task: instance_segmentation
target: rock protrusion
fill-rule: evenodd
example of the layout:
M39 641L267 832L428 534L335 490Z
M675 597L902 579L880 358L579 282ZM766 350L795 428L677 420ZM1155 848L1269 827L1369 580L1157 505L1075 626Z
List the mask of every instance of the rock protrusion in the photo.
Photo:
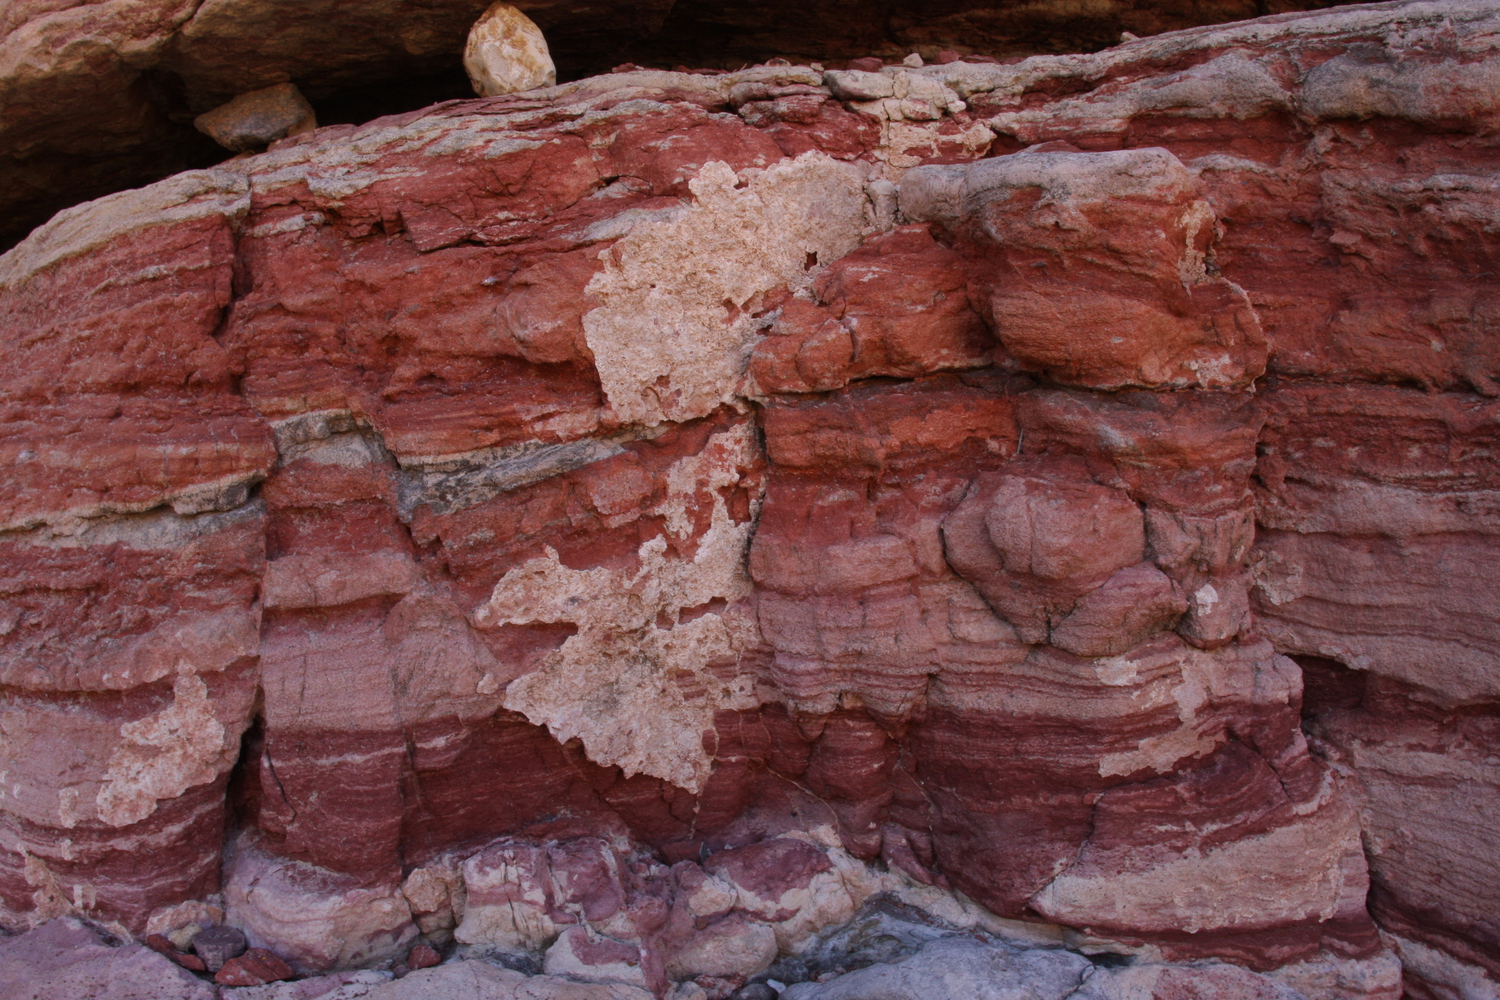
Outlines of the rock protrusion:
M1094 483L1080 464L1048 462L979 477L968 496L944 522L943 533L948 563L974 586L1027 643L1048 642L1082 657L1119 655L1150 637L1188 609L1174 581L1144 559L1145 533L1141 510L1124 492Z
M901 185L900 208L909 220L933 222L963 234L987 255L975 284L987 294L987 311L1004 346L1022 365L1065 383L1096 388L1242 388L1265 371L1268 343L1245 291L1220 275L1212 253L1219 232L1213 207L1202 196L1190 169L1163 147L1085 153L1071 148L1030 150L968 164L920 166L909 172Z
M144 945L110 946L96 930L74 917L65 917L48 921L28 933L0 941L0 997L11 1000L79 1000L86 997L101 1000L130 1000L149 997L153 1000L214 1000L217 994L213 987Z

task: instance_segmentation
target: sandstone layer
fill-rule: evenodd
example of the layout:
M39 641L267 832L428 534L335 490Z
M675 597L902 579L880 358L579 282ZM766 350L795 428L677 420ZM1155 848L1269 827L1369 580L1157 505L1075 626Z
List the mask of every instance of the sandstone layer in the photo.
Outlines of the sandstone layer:
M469 28L489 5L488 0L300 0L293 4L253 0L8 0L0 15L0 249L8 248L60 208L222 159L222 151L194 131L192 120L241 94L289 82L306 91L323 122L357 121L471 95L460 65ZM711 0L521 0L516 5L544 30L565 80L603 72L619 64L737 68L773 57L828 61L880 55L896 60L919 48L930 58L943 48L999 56L1091 50L1115 43L1126 30L1139 35L1284 11L1328 6L1331 0L1097 0L1083 8L1060 0L1024 4L1003 0L875 0L726 4Z
M1495 840L1494 426L1500 3L1386 3L1168 34L1085 55L858 70L770 64L723 74L631 71L295 135L256 155L65 210L0 259L0 452L11 472L0 489L0 922L14 931L73 914L133 935L178 929L210 907L306 974L379 963L404 954L419 935L661 995L681 981L748 976L804 951L878 893L917 893L928 907L1048 925L1058 938L1156 963L1215 959L1276 978L1231 996L1383 997L1419 996L1482 996L1500 970ZM1127 977L1141 996L1180 996L1165 966Z

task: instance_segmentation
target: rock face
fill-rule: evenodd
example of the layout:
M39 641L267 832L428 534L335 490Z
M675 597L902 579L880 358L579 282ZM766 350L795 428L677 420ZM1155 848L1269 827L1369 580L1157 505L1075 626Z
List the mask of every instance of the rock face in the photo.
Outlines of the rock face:
M1385 997L1416 996L1480 995L1500 967L1495 850L1492 420L1499 4L1379 4L1138 40L1094 55L844 70L768 64L721 75L634 71L292 136L264 153L66 210L0 259L0 449L11 471L0 486L0 922L16 930L74 913L130 934L174 933L210 909L304 974L400 959L422 934L638 995L700 978L723 990L807 950L877 893L901 893L972 928L998 919L1048 923L1059 940L1143 957L1110 988L1135 997L1193 995L1169 962L1212 960L1222 996ZM1045 973L986 954L974 976L1082 984L1081 958Z
M461 67L470 28L490 5L484 0L301 0L293 6L257 0L10 0L0 12L0 249L8 248L62 207L222 160L222 150L193 130L194 118L248 92L293 82L306 92L324 123L361 121L471 94ZM619 64L737 68L775 57L824 62L880 55L896 61L918 49L930 60L946 49L1000 56L1092 50L1116 43L1125 30L1139 35L1326 5L1332 0L1093 0L1085 11L1064 0L1016 4L1000 0L766 0L745 6L711 0L520 0L514 7L541 27L566 80L603 72Z
M75 918L63 918L51 921L21 937L0 942L0 997L32 1000L73 1000L82 996L104 1000L214 1000L216 993L213 988L144 946L109 947L96 931Z

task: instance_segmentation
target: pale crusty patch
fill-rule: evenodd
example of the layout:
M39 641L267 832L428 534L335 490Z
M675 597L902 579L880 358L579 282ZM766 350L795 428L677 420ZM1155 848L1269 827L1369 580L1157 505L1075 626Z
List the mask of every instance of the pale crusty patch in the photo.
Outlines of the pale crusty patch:
M713 436L701 453L678 460L666 474L667 497L653 512L665 518L667 532L685 541L694 530L686 512L691 504L712 503L710 527L696 538L697 550L690 560L670 554L664 534L647 540L638 548L639 568L633 575L611 567L572 569L562 564L554 550L509 571L497 584L489 601L473 614L480 628L512 624L573 622L579 629L538 670L509 684L503 705L548 728L561 743L578 737L592 761L621 767L627 774L646 773L697 792L710 775L712 759L702 744L718 710L753 705L749 679L721 680L710 668L733 662L759 639L754 616L736 605L752 592L744 561L754 521L735 523L719 491L739 483L738 469L756 458L753 428L745 424ZM727 606L681 622L681 613L717 601Z
M176 798L189 787L210 782L233 761L239 750L238 733L232 733L216 716L206 683L195 674L185 673L176 676L173 702L161 711L121 726L121 744L112 755L96 800L97 819L115 828L138 822L151 815L159 801Z
M600 304L584 316L584 328L609 405L619 421L649 425L698 418L736 397L750 353L766 320L753 316L752 300L784 284L795 291L807 285L818 268L854 250L871 221L861 171L821 153L811 152L762 170L747 170L738 176L725 162L709 161L689 184L695 201L670 218L642 222L600 256L605 264L586 289Z

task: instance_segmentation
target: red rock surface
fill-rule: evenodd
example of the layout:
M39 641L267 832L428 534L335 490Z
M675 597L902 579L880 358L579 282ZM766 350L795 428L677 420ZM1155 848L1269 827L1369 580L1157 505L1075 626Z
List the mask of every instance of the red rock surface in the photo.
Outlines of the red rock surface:
M215 982L228 986L257 986L292 979L295 974L289 965L275 954L262 948L250 948L242 955L229 959L215 974Z
M21 0L10 0L0 14L0 247L7 248L54 212L71 204L223 159L222 150L192 128L193 119L240 95L292 81L307 91L322 121L358 121L472 93L460 67L467 33L489 0L302 0L293 9L260 0ZM704 0L521 0L516 4L543 28L564 80L602 73L619 64L737 68L774 57L841 62L874 53L895 61L918 49L930 60L971 52L999 56L1091 50L1116 43L1126 30L1140 35L1328 4L1326 0L1097 0L1086 13L1058 0L1017 5L997 0L863 0L847 3L764 0L752 5L730 5Z
M546 970L661 991L674 979L751 975L883 890L955 907L955 888L1001 917L1041 921L1178 960L1214 956L1274 974L1309 997L1397 997L1397 954L1414 995L1442 995L1500 972L1494 877L1493 460L1496 83L1499 6L1413 2L1283 17L1132 42L1094 55L849 72L771 65L720 76L634 71L296 136L259 155L68 210L0 259L1 377L5 601L0 639L0 914L16 929L73 911L137 932L168 929L168 908L222 891L225 920L305 973L402 957L418 937L545 954Z

